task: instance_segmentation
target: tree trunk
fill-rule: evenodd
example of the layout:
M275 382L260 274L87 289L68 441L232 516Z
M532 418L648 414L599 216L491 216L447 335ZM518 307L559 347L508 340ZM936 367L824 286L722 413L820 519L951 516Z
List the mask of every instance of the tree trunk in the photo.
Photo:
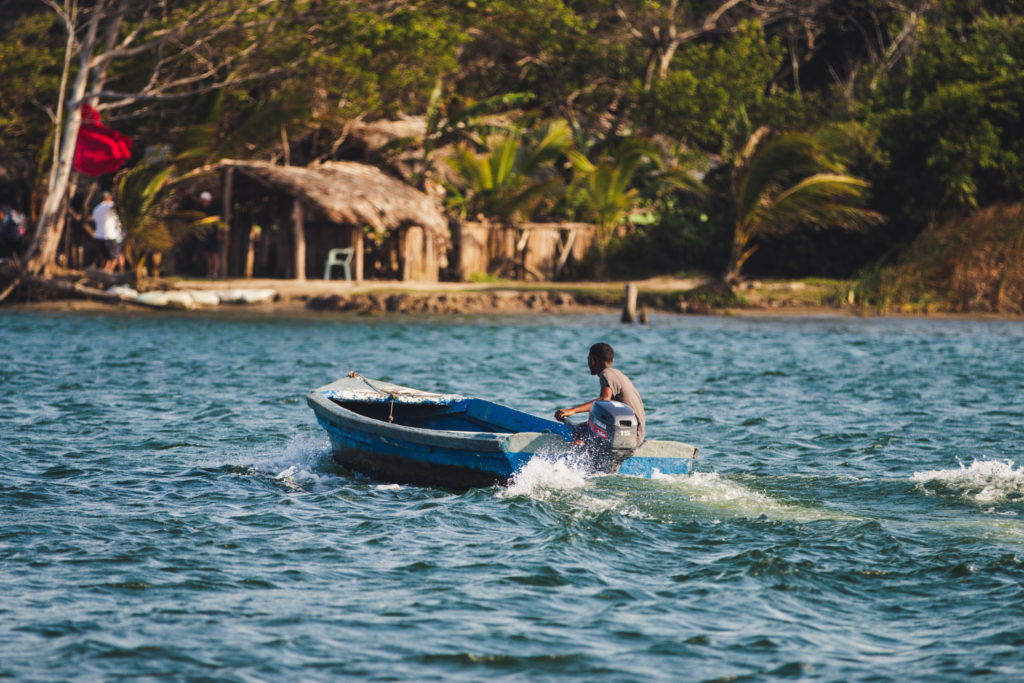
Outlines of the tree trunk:
M84 99L89 79L89 65L96 40L97 29L102 12L95 10L89 24L86 37L81 49L80 65L70 97L71 102L67 114L68 119L60 146L59 153L55 153L56 170L51 175L52 182L37 221L35 234L26 256L26 269L33 274L45 273L54 263L62 236L65 211L81 120L80 106ZM68 30L74 32L74 25L69 25Z
M756 250L757 246L748 246L751 237L743 231L739 224L735 228L728 262L722 276L724 283L732 289L739 284L741 270L745 262Z

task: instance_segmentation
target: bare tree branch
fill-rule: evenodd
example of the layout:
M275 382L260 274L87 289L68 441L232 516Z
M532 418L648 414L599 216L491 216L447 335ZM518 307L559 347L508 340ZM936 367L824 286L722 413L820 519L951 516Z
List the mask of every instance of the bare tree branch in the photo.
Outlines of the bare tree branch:
M112 91L101 91L93 96L105 99L114 100L98 107L107 110L130 106L142 102L172 101L192 97L228 87L287 73L294 64L294 62L288 65L257 73L250 74L244 77L229 79L197 88L193 88L187 91L175 93L156 92L143 94L135 94Z

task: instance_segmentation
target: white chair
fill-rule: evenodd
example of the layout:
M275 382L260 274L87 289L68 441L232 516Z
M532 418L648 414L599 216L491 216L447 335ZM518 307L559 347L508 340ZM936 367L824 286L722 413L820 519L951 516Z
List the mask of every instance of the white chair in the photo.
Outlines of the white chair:
M351 277L350 266L354 251L350 246L349 248L336 248L329 251L325 266L324 277L325 280L331 280L330 274L332 266L341 266L344 270L345 280L351 281Z

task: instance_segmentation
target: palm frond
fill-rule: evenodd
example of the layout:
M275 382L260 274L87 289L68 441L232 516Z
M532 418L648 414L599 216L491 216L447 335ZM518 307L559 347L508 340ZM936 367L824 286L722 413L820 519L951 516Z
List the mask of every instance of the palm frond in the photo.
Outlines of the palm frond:
M572 136L570 128L564 120L558 119L549 122L528 138L526 142L521 149L521 158L517 161L521 172L527 175L531 175L539 171L543 166L560 158L572 143Z
M594 172L595 166L586 155L579 151L574 149L569 149L566 154L571 164L573 169L578 175L582 176Z
M448 163L454 171L466 181L466 185L473 191L478 191L493 189L494 185L491 165L486 157L481 157L464 147L459 147Z
M850 230L859 230L881 221L882 216L863 207L868 183L852 176L821 173L807 178L779 194L751 213L748 228L756 234L782 235L802 226L815 227L825 227Z
M674 168L659 174L656 178L657 184L673 187L693 195L698 198L703 199L707 198L709 191L708 187L688 170L683 168Z
M429 97L426 111L425 124L428 137L432 132L437 130L443 117L443 108L441 104L441 100L443 92L443 80L439 77L436 81Z
M511 183L516 172L516 162L520 147L519 141L511 137L506 137L501 139L493 149L489 157L493 180L493 189L506 187Z

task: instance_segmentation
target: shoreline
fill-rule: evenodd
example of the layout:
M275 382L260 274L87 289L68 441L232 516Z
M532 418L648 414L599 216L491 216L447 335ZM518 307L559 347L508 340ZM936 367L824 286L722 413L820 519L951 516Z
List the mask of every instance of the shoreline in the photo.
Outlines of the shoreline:
M844 281L795 280L745 283L740 293L747 302L741 307L695 295L711 281L707 277L658 277L633 281L542 283L508 281L483 283L371 281L355 282L340 280L205 279L168 278L140 280L139 291L180 295L192 292L207 303L191 305L180 299L156 305L107 294L101 289L89 288L87 292L56 294L35 301L5 302L0 309L66 312L91 311L185 311L216 315L248 312L261 315L334 314L374 316L411 315L620 314L623 308L627 283L638 288L638 310L643 315L708 315L781 318L846 317L1022 321L1023 315L1004 313L936 311L872 311L852 303L851 284ZM216 294L232 296L231 303L209 304L210 298ZM246 292L259 292L260 298L244 304Z

